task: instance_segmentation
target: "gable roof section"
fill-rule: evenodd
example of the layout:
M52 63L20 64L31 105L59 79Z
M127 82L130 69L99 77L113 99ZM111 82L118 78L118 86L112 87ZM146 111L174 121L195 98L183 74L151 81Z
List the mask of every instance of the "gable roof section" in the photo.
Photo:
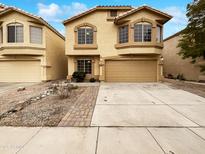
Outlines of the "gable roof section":
M27 12L18 8L11 6L7 6L3 4L0 4L0 7L4 7L5 8L1 11L0 12L0 16L12 11L15 11L19 13L23 14L32 18L35 19L41 23L46 26L60 37L65 40L65 37L61 34L53 27L47 22L42 18L41 17Z
M74 16L64 21L63 22L64 25L72 21L82 17L91 13L97 10L129 10L133 9L131 6L127 5L122 5L114 6L108 5L110 6L97 6L88 10L84 12Z
M126 12L119 15L115 18L115 22L119 21L119 20L124 18L137 12L141 10L146 9L161 15L167 18L168 20L172 18L172 16L168 14L153 8L148 6L140 6L142 7L134 8L131 10Z

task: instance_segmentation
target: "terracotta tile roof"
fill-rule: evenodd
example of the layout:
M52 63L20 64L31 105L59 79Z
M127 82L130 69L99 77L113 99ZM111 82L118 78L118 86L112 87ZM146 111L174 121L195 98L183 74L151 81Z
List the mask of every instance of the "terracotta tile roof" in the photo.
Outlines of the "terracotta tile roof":
M26 11L13 6L7 6L1 3L0 2L0 7L4 8L1 12L0 10L0 15L4 15L2 14L12 11L16 11L23 14L33 18L37 20L41 23L45 25L46 26L60 37L63 39L65 39L65 37L61 34L53 27L46 21L41 17L30 13Z
M173 17L168 14L161 11L148 6L139 6L141 7L134 8L124 13L122 13L116 17L115 21L119 20L132 14L143 9L147 9L162 15L168 18L169 19L171 19Z
M64 21L63 20L63 24L65 24L81 17L93 12L97 10L110 9L118 9L129 10L133 8L129 5L100 5L98 6L97 6L86 11L76 15Z
M124 9L122 8L126 9L129 9L133 7L130 5L99 5L95 7L99 8L103 8L114 9L122 9L120 8Z

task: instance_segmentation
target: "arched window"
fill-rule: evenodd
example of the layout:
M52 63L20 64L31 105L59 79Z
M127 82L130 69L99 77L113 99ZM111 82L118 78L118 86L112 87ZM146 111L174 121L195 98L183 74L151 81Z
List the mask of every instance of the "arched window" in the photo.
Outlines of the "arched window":
M11 43L19 43L24 41L23 36L23 24L17 23L10 23L12 24L8 24L7 26L7 30L8 34L7 32L8 42Z
M150 23L144 22L140 22L142 23L138 23L134 24L134 41L137 42L151 42L152 34L152 25Z
M79 27L77 31L78 35L78 44L93 44L94 42L94 34L93 36L94 31L92 27L86 26L82 26L84 27Z
M75 43L74 48L89 48L96 49L97 47L97 30L96 26L93 25L89 23L83 23L79 25L78 25L74 28L75 34Z

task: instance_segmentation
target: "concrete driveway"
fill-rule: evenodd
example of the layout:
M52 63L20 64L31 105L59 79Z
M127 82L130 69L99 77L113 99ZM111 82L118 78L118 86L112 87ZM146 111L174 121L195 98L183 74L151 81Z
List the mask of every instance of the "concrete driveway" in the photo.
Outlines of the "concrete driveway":
M91 125L91 127L73 127L39 128L24 128L4 127L0 128L0 153L5 154L11 154L15 153L24 154L57 154L116 154L205 154L205 98L183 91L184 90L173 89L163 84L156 83L144 84L118 84L105 83L101 84Z
M205 98L196 95L185 91L171 88L164 84L157 83L155 84L151 83L143 84L125 84L121 83L112 84L106 83L101 85L92 121L92 126L128 126L159 127L192 127L205 126Z
M129 84L123 83L105 83L101 85L92 120L91 125L100 127L98 143L98 148L99 154L113 153L122 154L126 153L130 154L135 153L153 153L180 154L194 154L205 153L205 98L196 95L179 89L173 89L164 84L156 83Z
M20 87L24 87L29 86L34 84L36 83L12 83L0 82L0 94L9 90L10 90Z

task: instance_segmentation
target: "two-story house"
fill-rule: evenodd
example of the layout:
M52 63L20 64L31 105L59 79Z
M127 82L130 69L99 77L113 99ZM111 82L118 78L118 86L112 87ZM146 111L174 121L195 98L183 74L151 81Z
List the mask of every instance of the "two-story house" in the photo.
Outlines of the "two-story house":
M152 82L159 81L162 76L162 60L161 56L163 45L163 25L173 17L160 11L147 6L143 6L136 8L129 6L98 6L68 19L63 22L66 29L66 54L68 58L68 74L67 78L70 79L74 71L86 72L88 78L93 77L102 81L115 82Z
M55 29L44 20L40 17L29 13L14 7L6 6L1 4L0 7L0 82L35 82L59 79L66 77L67 73L67 59L65 55L65 48L64 44L65 40L63 36Z

